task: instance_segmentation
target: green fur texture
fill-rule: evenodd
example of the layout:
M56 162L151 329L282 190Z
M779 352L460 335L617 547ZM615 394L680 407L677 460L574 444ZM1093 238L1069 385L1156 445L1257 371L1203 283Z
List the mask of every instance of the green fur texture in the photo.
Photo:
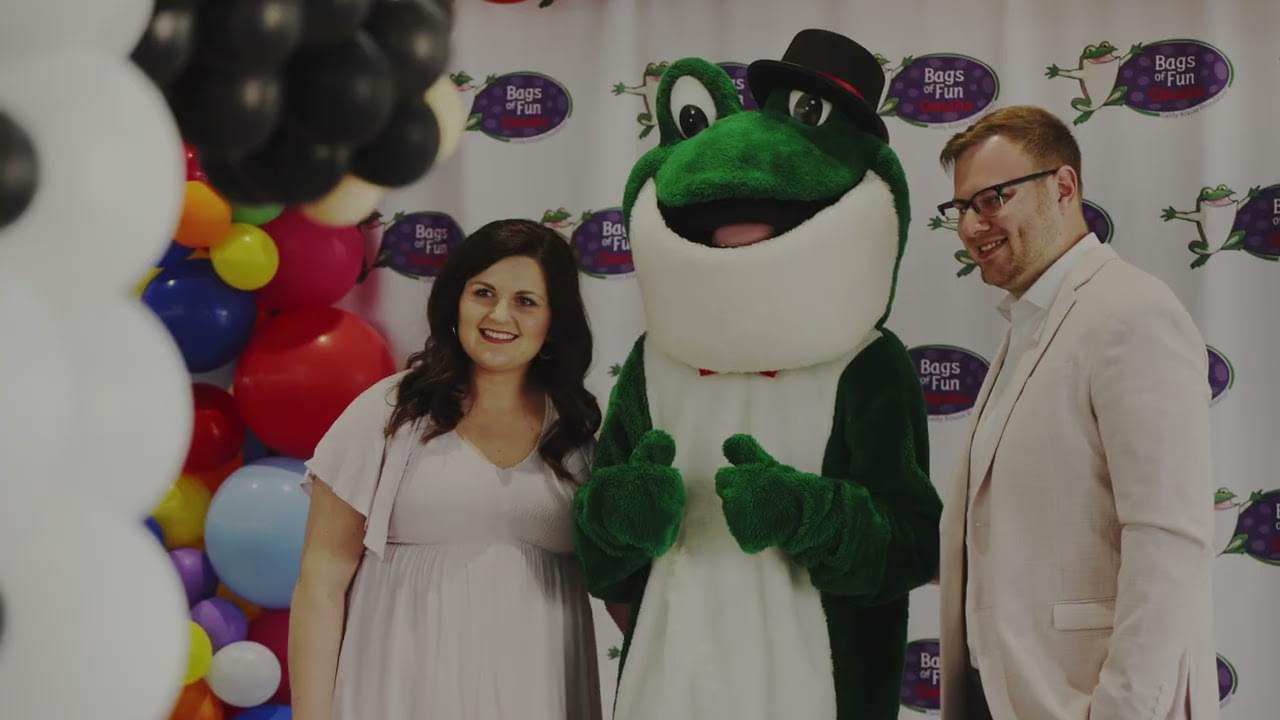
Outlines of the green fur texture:
M816 587L822 590L832 651L839 720L893 720L898 717L900 685L905 661L909 592L937 576L941 501L929 479L928 425L923 395L905 346L893 333L882 329L882 337L857 356L842 375L835 408L835 422L824 457L822 475L866 492L866 505L832 514L842 541L828 545L836 550L801 559ZM860 541L866 527L874 541Z
M653 430L646 399L642 336L635 344L624 363L611 394L594 459L591 477L574 496L575 543L589 593L611 602L630 602L636 599L637 572L646 569L653 558L668 550L674 541L685 504L685 489L678 471L670 466L675 453L673 440L665 432Z

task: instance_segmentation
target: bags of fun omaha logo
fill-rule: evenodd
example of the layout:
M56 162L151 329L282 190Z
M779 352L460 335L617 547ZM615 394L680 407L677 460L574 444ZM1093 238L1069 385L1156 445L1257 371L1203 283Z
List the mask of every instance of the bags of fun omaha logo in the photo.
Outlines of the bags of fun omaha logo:
M449 215L439 212L424 211L411 213L396 212L390 220L384 221L378 212L360 223L358 227L366 242L366 247L378 247L373 263L365 263L358 277L362 282L373 269L384 267L408 278L417 279L435 277L443 267L451 250L463 241L465 234L457 222Z
M1088 227L1098 238L1103 243L1109 243L1114 235L1114 223L1109 213L1104 208L1087 199L1082 203L1082 210ZM977 266L965 248L954 252L954 259L962 265L956 274L958 278L969 274L975 270ZM927 223L930 230L948 230L955 233L958 229L957 224L935 214Z
M1190 39L1169 39L1147 44L1134 44L1125 55L1108 41L1088 46L1081 52L1076 67L1066 69L1054 63L1046 68L1046 77L1076 80L1080 88L1080 95L1070 101L1070 106L1079 113L1072 122L1077 125L1086 122L1100 109L1112 106L1125 106L1141 114L1156 117L1174 117L1190 114L1216 101L1232 83L1234 71L1230 60L1218 49L1202 41Z
M503 75L490 75L479 85L465 72L456 72L449 76L460 92L473 98L465 130L480 132L494 139L505 142L526 142L539 140L553 133L565 124L572 112L572 99L566 87L549 76L534 72L516 72Z
M876 58L885 70L886 88L878 110L879 115L898 118L904 122L919 127L949 128L962 124L982 113L994 103L999 93L999 80L993 69L984 62L964 55L941 53L917 57L907 56L895 66L889 68L890 61L885 56L877 54Z
M941 682L940 642L935 639L922 639L910 642L906 649L903 678L900 693L900 702L903 707L918 712L930 715L936 715L940 712Z
M1280 490L1256 491L1250 494L1247 499L1242 499L1231 489L1223 487L1217 490L1214 497L1214 506L1219 515L1215 533L1215 541L1222 546L1224 534L1220 531L1230 527L1230 533L1219 555L1246 555L1267 565L1280 566Z
M1171 206L1164 209L1161 216L1163 221L1180 220L1195 224L1199 238L1189 242L1188 249L1196 256L1189 266L1193 268L1201 267L1216 253L1224 251L1242 251L1256 258L1271 261L1280 260L1280 184L1251 187L1241 199L1235 190L1223 183L1215 187L1203 187L1190 210L1179 210Z
M595 278L613 278L629 276L635 271L621 208L615 207L597 211L587 211L576 215L562 207L554 210L546 210L540 220L541 224L556 230L568 238L582 273Z
M973 408L989 367L988 361L974 352L958 347L946 345L925 345L911 348L908 352L920 382L930 419L952 419L966 416Z
M654 113L656 109L656 96L659 83L670 63L664 61L648 63L644 68L639 84L629 85L624 82L616 82L612 88L612 94L616 96L625 95L639 96L643 102L643 110L635 118L640 127L638 138L643 139L657 128L657 119ZM739 99L745 110L756 110L758 107L746 84L746 65L738 62L722 62L717 64L730 76L738 92Z
M1237 692L1239 684L1239 675L1234 665L1222 655L1217 655L1217 663L1218 693L1221 707L1225 706Z

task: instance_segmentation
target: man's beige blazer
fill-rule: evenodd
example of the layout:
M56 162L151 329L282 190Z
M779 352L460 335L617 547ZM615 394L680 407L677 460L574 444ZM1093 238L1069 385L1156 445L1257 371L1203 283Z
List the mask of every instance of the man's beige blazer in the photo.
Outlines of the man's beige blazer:
M1211 586L1213 515L1206 346L1188 314L1164 284L1119 258L1108 245L1084 255L1065 279L1036 341L1015 367L1008 391L1015 397L1006 417L996 417L991 443L972 447L973 431L942 515L941 584L942 720L965 720L970 646L972 640L994 720L1218 720ZM1007 336L979 394L972 419L976 423L1004 360ZM965 602L975 603L975 627L966 627ZM984 471L970 475L970 452Z

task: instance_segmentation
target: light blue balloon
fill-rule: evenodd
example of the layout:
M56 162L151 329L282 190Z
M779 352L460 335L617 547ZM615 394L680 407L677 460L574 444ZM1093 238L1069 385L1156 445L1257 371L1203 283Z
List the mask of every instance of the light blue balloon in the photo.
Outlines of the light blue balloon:
M250 602L269 609L288 609L299 572L309 499L300 484L304 476L290 467L257 463L243 466L231 474L219 487L212 500L205 521L206 550L217 575L232 591Z

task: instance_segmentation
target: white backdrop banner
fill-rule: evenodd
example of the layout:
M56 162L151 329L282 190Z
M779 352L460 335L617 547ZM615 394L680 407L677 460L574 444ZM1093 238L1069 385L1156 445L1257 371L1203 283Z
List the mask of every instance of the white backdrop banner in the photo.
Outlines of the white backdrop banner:
M816 26L847 34L880 55L888 80L879 105L909 179L914 216L891 326L911 348L929 405L934 482L945 497L975 398L1006 325L993 308L1003 294L983 285L954 233L932 208L952 195L950 180L936 162L948 136L994 108L1014 104L1040 104L1072 124L1083 151L1083 184L1089 225L1124 257L1168 283L1191 312L1207 341L1214 401L1215 498L1218 524L1215 595L1221 695L1226 720L1264 720L1280 716L1280 632L1271 622L1280 590L1280 479L1269 457L1280 421L1276 358L1280 350L1280 53L1280 3L1275 0L1078 0L1072 3L933 0L867 1L537 0L509 3L460 0L451 74L471 111L458 154L418 184L389 194L377 220L365 226L368 271L340 306L367 317L384 333L400 363L426 339L425 301L434 275L463 235L496 218L531 217L563 232L578 253L597 352L588 385L604 405L619 365L645 324L620 211L624 183L634 161L657 142L653 95L668 62L695 55L721 64L736 80L748 107L755 107L745 86L745 63L780 56L797 30ZM902 689L902 718L937 713L939 698L937 589L927 585L912 595L911 644ZM597 604L604 707L611 707L621 636Z

